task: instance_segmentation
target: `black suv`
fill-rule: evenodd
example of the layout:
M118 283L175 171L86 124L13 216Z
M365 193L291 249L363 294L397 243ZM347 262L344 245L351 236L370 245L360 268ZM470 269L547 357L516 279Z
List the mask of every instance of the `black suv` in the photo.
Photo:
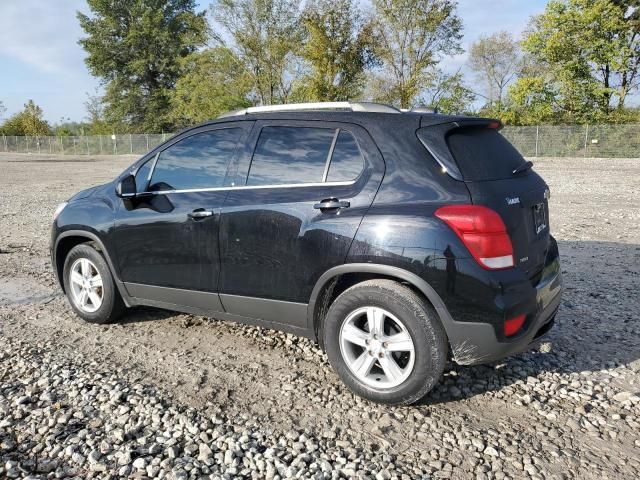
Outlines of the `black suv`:
M358 395L387 404L409 404L423 397L437 383L449 358L463 365L489 362L523 350L551 329L560 301L562 285L557 244L548 231L548 186L499 131L501 124L495 120L401 111L385 105L346 102L249 108L184 131L146 154L112 182L80 192L56 210L51 239L52 263L61 285L78 315L89 322L104 323L116 320L128 306L146 305L269 327L305 336L319 342L339 376Z

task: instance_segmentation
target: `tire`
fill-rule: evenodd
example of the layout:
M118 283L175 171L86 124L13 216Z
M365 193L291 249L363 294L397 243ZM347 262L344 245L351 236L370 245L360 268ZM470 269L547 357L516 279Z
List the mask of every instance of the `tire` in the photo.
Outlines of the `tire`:
M81 244L76 246L70 251L65 259L63 271L63 276L66 295L73 309L81 318L90 323L103 324L114 322L122 315L126 308L116 286L108 265L102 254L88 244ZM83 289L86 293L91 290L91 295L82 293ZM83 276L81 280L74 272ZM78 282L82 281L82 285Z
M447 337L434 309L427 302L406 286L390 280L381 279L362 282L344 291L332 304L325 318L323 326L323 341L330 363L345 384L356 394L374 402L392 405L408 405L419 401L439 382L446 364L448 349ZM374 325L374 332L371 331L370 325Z

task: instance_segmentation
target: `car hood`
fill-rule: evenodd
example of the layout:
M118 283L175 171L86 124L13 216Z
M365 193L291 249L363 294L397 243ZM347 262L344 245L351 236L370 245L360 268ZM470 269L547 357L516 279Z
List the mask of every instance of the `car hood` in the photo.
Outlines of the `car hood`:
M100 185L88 188L77 193L68 200L70 202L91 197L95 194L95 192L106 186L106 184L102 184L104 185Z

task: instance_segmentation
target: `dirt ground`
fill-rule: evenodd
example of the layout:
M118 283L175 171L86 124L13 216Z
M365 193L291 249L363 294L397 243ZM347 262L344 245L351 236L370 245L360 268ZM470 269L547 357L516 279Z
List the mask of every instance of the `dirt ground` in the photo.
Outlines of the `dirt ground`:
M112 373L132 384L152 385L172 406L193 408L204 415L222 415L231 420L250 417L267 439L290 431L305 432L322 442L360 446L355 454L374 459L392 455L384 468L371 468L371 478L416 478L427 475L437 478L577 478L609 479L638 478L640 463L640 159L534 159L535 169L551 186L551 230L559 243L566 286L556 325L540 349L491 365L472 367L449 366L441 384L420 406L391 408L368 403L352 395L333 373L323 353L312 342L264 329L147 308L135 309L117 325L97 326L84 323L75 316L54 281L48 253L51 216L56 205L83 188L108 181L129 165L135 157L57 157L0 154L0 352L0 401L13 402L10 395L20 378L11 365L30 358L29 348L39 349L58 361L76 363L79 369ZM19 451L0 447L1 460L21 462ZM0 424L0 435L20 435L20 428ZM12 471L20 472L14 464L0 468L0 477ZM58 465L74 464L56 452ZM140 469L141 476L158 472ZM350 477L346 470L337 476Z

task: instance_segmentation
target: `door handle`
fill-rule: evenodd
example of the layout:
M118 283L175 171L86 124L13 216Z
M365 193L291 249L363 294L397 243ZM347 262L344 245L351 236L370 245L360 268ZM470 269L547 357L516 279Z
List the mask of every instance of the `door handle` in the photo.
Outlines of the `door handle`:
M330 210L337 209L346 208L350 207L350 202L346 201L341 201L335 198L326 199L314 205L314 209L326 210Z
M187 214L189 218L195 219L195 220L204 218L209 217L213 215L213 212L211 211L206 210L202 209L198 209Z

